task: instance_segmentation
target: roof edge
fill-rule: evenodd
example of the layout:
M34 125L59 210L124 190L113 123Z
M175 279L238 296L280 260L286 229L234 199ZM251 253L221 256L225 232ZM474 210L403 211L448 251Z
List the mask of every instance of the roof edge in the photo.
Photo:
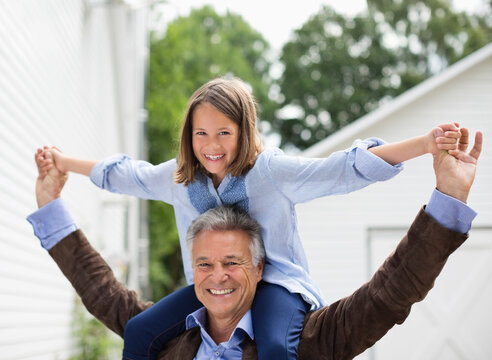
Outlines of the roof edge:
M325 139L315 144L302 152L302 156L311 157L319 156L332 148L337 144L347 139L355 136L355 134L376 123L382 119L422 97L438 87L492 56L492 42L491 42L437 74L427 79L373 111L365 115L334 133Z

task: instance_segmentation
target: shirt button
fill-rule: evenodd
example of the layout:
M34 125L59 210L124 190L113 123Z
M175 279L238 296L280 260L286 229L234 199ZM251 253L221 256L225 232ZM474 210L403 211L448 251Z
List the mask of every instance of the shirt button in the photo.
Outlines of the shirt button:
M220 354L217 350L215 353L215 356L219 357Z

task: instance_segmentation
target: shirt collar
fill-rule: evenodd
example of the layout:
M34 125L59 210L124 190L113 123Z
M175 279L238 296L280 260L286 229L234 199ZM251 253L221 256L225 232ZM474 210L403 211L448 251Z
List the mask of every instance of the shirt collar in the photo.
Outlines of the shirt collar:
M204 332L208 335L206 328L206 316L207 314L205 306L188 315L186 319L186 329L188 330L194 327L200 327L203 335ZM234 330L230 337L229 342L238 333L238 329L242 330L245 333L254 341L254 335L252 323L251 310L248 310L243 316Z

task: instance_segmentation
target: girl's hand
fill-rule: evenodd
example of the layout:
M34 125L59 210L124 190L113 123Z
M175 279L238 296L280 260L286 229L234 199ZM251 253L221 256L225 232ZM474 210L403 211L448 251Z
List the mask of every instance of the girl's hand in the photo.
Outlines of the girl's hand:
M445 150L451 153L453 151L458 150L458 142L461 136L458 122L439 125L428 133L426 137L427 145L427 152L433 154L431 155L436 155L439 150Z
M58 171L59 171L63 173L69 172L65 165L65 161L66 157L62 152L60 149L55 146L54 146L49 149L49 151L52 155L53 160L56 167Z
M40 174L45 174L54 167L59 171L64 173L67 172L64 163L65 156L60 149L54 146L50 147L48 146L44 146L43 149L37 149L35 156L36 163ZM49 152L52 156L47 156Z

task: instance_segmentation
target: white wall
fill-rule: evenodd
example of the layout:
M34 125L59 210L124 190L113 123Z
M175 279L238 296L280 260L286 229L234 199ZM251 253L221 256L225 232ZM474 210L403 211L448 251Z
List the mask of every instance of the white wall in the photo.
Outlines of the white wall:
M406 163L404 172L388 182L378 183L351 194L320 199L297 207L299 217L300 231L310 264L312 276L323 291L327 300L332 301L349 294L367 280L376 268L369 269L368 237L370 227L390 227L407 228L422 205L426 203L435 185L431 156L427 155ZM335 144L324 153L313 154L317 156L325 156L332 151L347 148L355 138L377 136L389 141L395 141L426 133L435 125L446 122L456 121L474 131L483 130L485 141L479 167L469 203L479 214L474 222L474 227L492 227L492 143L490 139L492 135L492 54L487 59L445 83L424 96L415 100L388 116L383 116L370 126ZM485 322L492 322L492 313L488 308L483 310L481 322L479 317L467 324L472 330L490 334L492 330ZM421 359L402 348L390 358L406 359ZM492 263L481 263L483 273L491 273ZM466 359L486 359L468 354ZM413 334L420 332L423 337L423 329L416 328ZM484 284L483 293L492 293ZM458 258L466 256L459 252L453 256ZM387 357L370 357L374 359L390 359ZM472 229L470 242L474 239ZM460 292L460 283L455 290ZM369 353L360 358L369 358ZM429 355L428 359L438 359ZM467 271L466 267L460 270Z
M25 217L36 209L34 195L35 169L33 155L38 146L55 145L73 156L98 159L116 152L125 152L136 157L143 157L138 140L145 114L142 110L146 48L145 11L101 1L24 0L0 2L0 160L0 341L0 359L67 359L73 345L70 336L71 319L74 295L68 283L35 238ZM138 202L134 199L107 194L93 186L87 178L72 174L63 193L77 221L93 243L111 260L121 265L122 274L129 278L131 287L138 287L138 254L128 256L128 250L136 249L141 232ZM130 273L123 273L129 263Z

